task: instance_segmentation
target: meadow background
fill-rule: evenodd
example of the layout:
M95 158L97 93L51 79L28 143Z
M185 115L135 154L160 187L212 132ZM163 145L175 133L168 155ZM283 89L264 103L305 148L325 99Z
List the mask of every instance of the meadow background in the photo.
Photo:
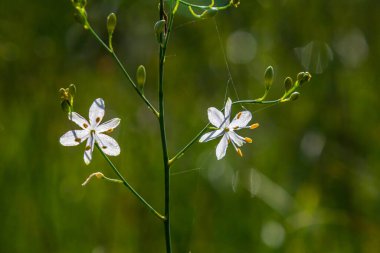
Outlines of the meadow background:
M174 252L222 252L350 253L354 252L375 253L380 251L380 147L379 94L380 20L380 2L376 0L329 1L325 0L242 0L239 8L220 13L214 19L194 20L184 8L179 10L166 61L166 110L169 154L173 155L207 123L207 108L213 106L222 107L227 83L230 74L240 99L258 98L263 92L263 72L268 65L274 65L275 81L269 98L277 98L283 93L283 78L308 70L313 74L312 82L301 89L299 101L265 109L249 105L260 128L244 134L254 138L254 143L243 147L244 159L239 158L231 147L222 161L217 161L214 154L217 141L195 146L172 167L172 227ZM76 127L61 110L58 90L74 82L77 86L75 110L86 117L93 99L103 97L106 103L106 119L121 117L121 126L112 134L122 147L121 156L112 159L132 185L159 210L163 210L163 173L158 126L155 119L139 99L109 55L100 47L90 34L74 21L72 7L69 1L24 0L0 1L0 157L0 252L8 253L29 252L89 252L93 253L150 252L164 252L163 225L122 186L95 180L85 187L80 185L91 172L100 171L113 178L113 173L97 151L89 167L83 161L84 145L72 148L60 146L58 140L63 133ZM146 95L157 105L157 47L153 27L157 19L157 1L89 0L88 11L92 26L106 39L105 19L110 12L116 12L118 19L114 47L132 75L139 64L146 65L147 72ZM235 92L230 88L229 95L236 100Z

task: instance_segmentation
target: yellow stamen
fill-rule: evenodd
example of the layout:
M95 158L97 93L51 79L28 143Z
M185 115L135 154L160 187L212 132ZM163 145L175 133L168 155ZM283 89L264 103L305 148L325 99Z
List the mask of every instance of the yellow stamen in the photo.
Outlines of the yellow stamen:
M106 146L102 146L102 149L106 149L108 147Z
M86 146L85 150L87 151L91 149L91 147L90 146Z
M81 141L81 139L79 138L75 138L75 142L76 142L80 143Z
M252 139L248 137L246 137L244 138L247 143L252 143Z
M237 152L242 158L243 156L242 152L240 148L239 149L238 147Z
M239 119L241 117L242 113L243 112L239 112L237 115L237 119Z
M84 128L87 128L88 126L85 122L83 125Z
M99 123L100 121L100 117L97 117L96 119L96 123Z
M258 127L259 127L259 123L255 123L251 125L250 128L250 129L254 129Z

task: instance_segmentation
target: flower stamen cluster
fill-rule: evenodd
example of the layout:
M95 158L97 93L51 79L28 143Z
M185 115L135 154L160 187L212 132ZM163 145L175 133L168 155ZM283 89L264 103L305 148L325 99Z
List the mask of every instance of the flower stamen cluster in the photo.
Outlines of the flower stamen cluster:
M248 111L243 111L238 113L230 123L230 116L231 112L232 102L229 97L226 102L224 110L224 114L213 106L208 109L208 117L211 124L215 127L213 131L203 134L199 140L199 142L206 142L217 138L222 136L222 138L217 146L216 151L216 156L218 160L222 159L225 155L229 143L231 143L238 154L239 154L242 158L243 154L240 148L243 144L248 143L252 143L252 139L248 137L243 137L235 133L235 131L243 129L255 129L260 125L257 123L248 126L248 124L252 118L252 114Z
M84 155L84 160L87 165L91 162L92 158L92 153L96 142L104 153L111 156L116 156L120 154L120 148L116 140L105 134L112 132L114 128L118 126L120 122L120 118L115 118L108 121L100 125L100 123L105 113L105 104L102 98L97 98L93 103L90 108L89 113L89 122L84 118L76 112L72 112L68 114L70 120L77 124L82 130L71 130L62 135L60 139L60 143L64 146L74 146L78 145L87 139Z

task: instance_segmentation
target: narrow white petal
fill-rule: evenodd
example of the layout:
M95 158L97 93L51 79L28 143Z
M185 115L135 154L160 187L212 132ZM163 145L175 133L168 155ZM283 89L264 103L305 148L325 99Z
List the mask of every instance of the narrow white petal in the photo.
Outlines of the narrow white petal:
M217 146L216 151L216 156L219 161L221 159L225 156L228 145L228 138L226 134L225 134Z
M99 145L99 146L105 154L112 156L116 156L120 154L120 147L116 141L116 140L109 136L104 134L99 133L99 134L96 135L96 140Z
M231 112L232 102L230 98L228 98L225 105L224 112L224 116L226 120L226 124L224 125L229 125L230 121L229 123Z
M216 127L218 128L222 128L220 127L224 126L224 122L225 120L223 114L217 109L213 107L210 107L208 110L208 118L211 124Z
M60 141L61 145L66 146L74 146L78 145L82 142L88 138L89 134L90 133L86 130L70 130L60 137Z
M114 128L115 128L119 125L120 121L120 119L118 118L114 118L104 123L99 125L96 129L96 132L99 133L108 132L112 132Z
M68 116L69 120L73 121L75 123L83 129L87 129L89 126L89 124L87 120L79 114L75 112L71 112L73 113L69 113Z
M244 138L232 131L230 131L229 130L228 135L232 142L238 146L239 147L240 147L245 143Z
M213 131L203 134L199 140L199 142L207 142L216 138L220 136L224 133L224 129L220 129Z
M84 154L84 160L86 165L87 165L91 162L92 158L93 148L94 150L94 144L95 140L93 134L90 134L87 140L87 141Z
M239 112L234 118L228 127L233 129L236 128L243 128L248 125L248 124L252 118L252 116L251 112L247 111L241 111L243 112Z
M89 111L89 120L91 125L94 130L99 124L103 118L105 113L105 104L103 99L101 98L97 98L92 104Z

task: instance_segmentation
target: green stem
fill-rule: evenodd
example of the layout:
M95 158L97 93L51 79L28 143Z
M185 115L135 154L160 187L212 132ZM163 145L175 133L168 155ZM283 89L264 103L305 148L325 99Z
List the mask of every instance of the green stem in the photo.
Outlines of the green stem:
M232 4L231 0L227 5L223 6L206 6L198 5L187 2L183 0L179 0L179 4L180 3L187 6L201 9L210 9L212 7L219 10L223 10L229 8Z
M117 56L113 49L106 45L103 41L93 29L89 24L88 28L92 34L105 49L111 54L118 65L121 69L123 73L129 81L131 85L132 85L134 89L144 102L152 111L155 115L156 117L160 117L158 112L155 108L140 90L131 77Z
M165 214L164 227L165 233L166 253L172 253L171 238L171 233L170 202L170 170L169 159L168 155L166 134L165 125L165 119L164 96L164 67L166 51L167 46L173 21L173 15L174 14L170 13L167 31L165 37L163 32L160 35L160 41L164 41L164 43L160 44L159 53L159 72L158 87L159 109L159 120L162 149L164 168L164 188L165 210ZM160 0L159 16L160 20L165 19L164 5L164 1Z
M121 174L119 171L108 157L101 149L98 145L97 143L96 146L105 159L111 167L115 173L121 180L122 182L132 193L134 195L151 211L161 220L165 221L167 219L157 211L132 187Z
M208 128L210 125L210 123L208 123L195 137L178 152L174 157L169 160L169 165L171 166L178 158L182 157L187 150L195 143ZM260 97L259 99L249 100L241 100L233 102L232 104L270 104L274 105L279 103L282 102L282 99L272 100L262 101ZM222 111L224 110L223 108Z

